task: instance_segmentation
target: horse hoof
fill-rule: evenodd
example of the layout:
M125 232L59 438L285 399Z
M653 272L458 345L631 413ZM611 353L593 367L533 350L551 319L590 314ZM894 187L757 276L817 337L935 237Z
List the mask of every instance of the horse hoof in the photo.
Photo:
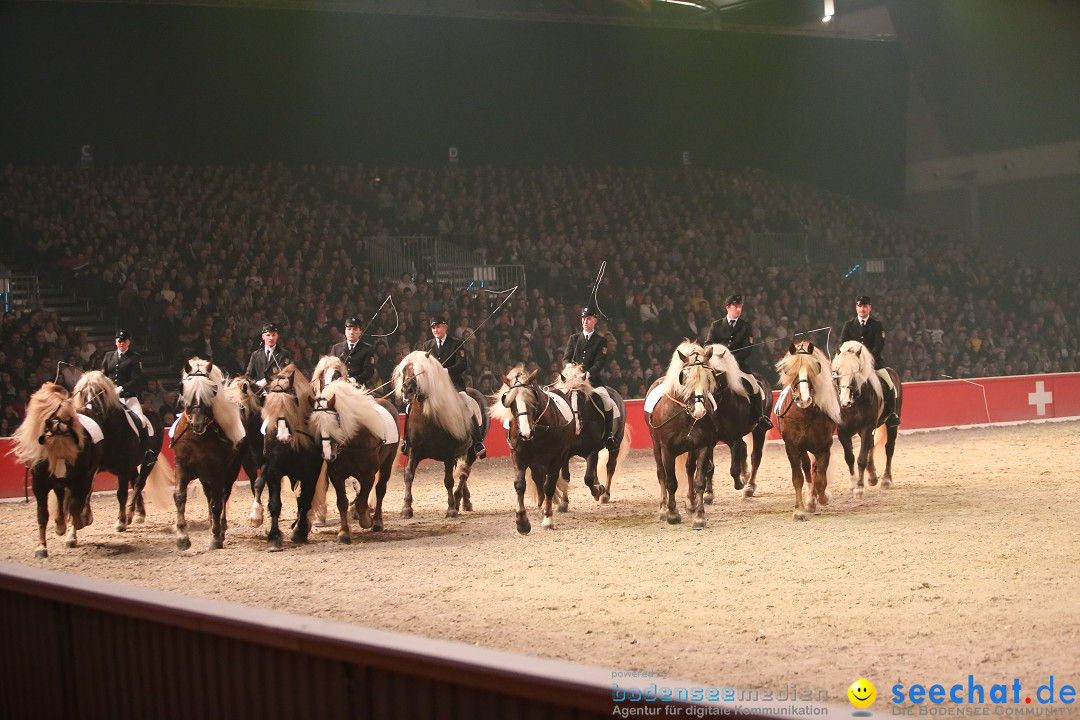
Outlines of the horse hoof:
M295 544L308 544L308 534L294 531L291 537L291 541Z
M261 506L260 508L252 510L249 516L250 525L253 527L259 527L263 524L264 516Z
M890 478L883 478L881 482L881 486L883 489L892 488L892 482Z
M604 486L599 484L594 484L590 489L594 500L599 500L603 495L605 490Z
M864 494L864 489L860 488L855 488L852 492L853 499L858 500L863 498Z
M743 498L749 498L753 497L756 490L756 486L746 486L743 491Z
M473 506L470 500L462 500L462 506L463 510L467 512L473 512Z
M218 550L223 549L223 540L216 538L212 538L209 545L209 550Z
M127 528L126 523L119 521L115 525L115 531L119 533L120 532L125 532Z
M351 539L349 535L343 532L338 534L338 543L340 544L347 545L351 544Z
M406 519L411 519L413 516L413 511L411 507L403 508L400 514L401 518Z
M832 496L831 491L826 490L820 494L818 498L818 502L823 506L826 506L830 504Z
M48 553L47 549L37 549L34 553L34 559L44 559L48 557Z
M65 546L69 548L75 548L77 545L77 541L73 538L65 540Z
M601 496L600 501L603 504L608 504L610 501L610 497L609 493L605 490L604 494Z
M268 541L267 550L269 552L280 552L283 550L280 538L274 540Z
M457 517L459 513L456 508L447 508L445 515L446 518L452 518Z
M712 505L714 501L714 495L711 493L705 493L703 496L703 500L704 504L708 505ZM735 488L738 489L740 488Z
M517 521L517 531L522 535L528 535L531 531L531 524L527 521Z
M559 504L558 504L557 508L558 512L564 513L568 512L568 502L564 502Z
M191 545L190 540L187 536L177 538L176 542L177 548L183 551L189 549Z
M134 522L138 524L141 524L145 522L145 513L141 512L135 515Z
M681 523L681 516L677 513L667 515L666 519L669 524L673 525Z
M867 480L869 485L872 486L877 486L878 482L878 480L877 476L868 476Z
M706 520L703 518L694 518L692 525L692 529L699 530L704 529L706 525Z
M542 528L550 529L554 529L553 519L550 517L545 517L542 522Z
M793 518L797 521L805 521L809 518L805 511L794 511Z

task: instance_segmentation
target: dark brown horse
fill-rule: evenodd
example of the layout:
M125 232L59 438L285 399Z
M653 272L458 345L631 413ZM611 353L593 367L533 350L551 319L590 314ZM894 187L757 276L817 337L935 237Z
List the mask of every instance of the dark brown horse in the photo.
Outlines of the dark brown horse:
M882 487L887 488L892 485L891 466L898 428L885 425L882 380L874 366L874 358L858 340L842 344L832 362L833 374L838 387L841 412L841 422L836 430L851 477L850 486L856 499L864 495L864 474L872 487L877 485L878 479L874 459L876 445L885 444L886 466L881 479ZM897 414L902 408L902 388L898 374L891 368L884 368L895 389ZM858 476L855 475L855 458L852 442L853 435L861 438L858 459Z
M221 371L208 360L193 358L185 363L181 384L182 415L174 427L172 441L177 481L173 496L177 510L176 541L178 549L187 550L191 544L187 530L186 507L188 486L192 480L199 479L208 504L211 534L210 549L222 549L227 528L226 510L231 491L241 466L241 451L246 436L239 406L223 393L224 381Z
M654 382L647 398L645 416L649 428L660 491L660 519L674 525L682 521L675 502L678 483L675 470L677 457L686 453L687 493L687 509L694 513L693 528L705 528L704 501L708 469L712 466L713 449L717 441L716 426L710 416L716 383L715 377L709 365L712 351L690 341L683 341L674 353L665 377Z
M394 368L392 378L396 397L407 404L406 439L409 448L408 461L404 476L405 494L401 517L412 518L412 485L417 465L425 458L443 462L447 504L446 517L456 517L461 509L471 512L472 506L467 481L476 458L475 445L486 437L490 425L486 411L487 401L478 391L471 389L467 393L476 406L466 403L455 389L446 371L437 358L424 351L413 351Z
M605 421L601 398L586 378L583 366L576 363L569 363L564 368L554 386L569 399L575 422L575 437L570 453L570 457L583 457L586 461L584 483L589 488L593 498L603 503L609 502L612 481L619 462L629 449L631 436L626 420L626 410L622 396L611 388L604 388L618 410L619 417L614 419L612 431L619 451L609 451L605 449ZM597 469L601 459L603 452L606 475L606 483L599 482ZM569 485L570 473L569 462L562 469L563 484ZM558 510L567 511L568 496L561 494Z
M809 513L817 513L817 504L827 505L830 499L827 489L827 474L833 435L840 420L840 410L836 389L831 379L828 360L823 353L807 340L789 346L788 352L776 365L783 388L776 407L777 427L783 439L791 468L796 501L794 515L795 520L806 520ZM804 480L809 485L808 498L804 504L803 491Z
M241 458L241 466L249 480L250 488L254 499L249 519L253 527L258 527L263 522L263 508L260 500L256 494L256 490L259 485L259 473L265 461L261 409L258 397L258 387L245 375L238 375L230 378L226 383L223 392L226 398L239 408L245 434L240 450Z
M557 390L545 391L535 383L537 372L527 373L521 365L509 372L489 411L493 418L503 423L508 431L508 441L515 470L514 486L517 496L516 526L519 533L528 534L532 528L523 502L527 486L526 473L528 469L532 480L531 488L536 492L537 504L542 510L542 527L553 529L552 503L559 481L561 471L568 459L574 440L574 426L568 400Z
M371 394L345 380L335 380L326 385L316 398L311 423L318 436L323 458L327 464L327 477L335 491L340 521L338 537L340 543L349 543L351 538L345 484L347 477L355 478L360 485L353 504L360 527L377 531L383 530L382 506L387 483L391 475L398 451L397 409L388 401L375 399ZM367 503L373 487L377 496L373 512Z
M271 525L267 535L268 549L273 552L282 550L282 536L279 526L281 507L281 480L287 475L294 491L299 488L297 516L291 539L295 543L306 543L311 527L310 512L323 460L309 421L314 399L309 380L292 362L271 378L263 407L265 463L260 473L256 494L263 482L269 490L268 509L271 516Z
M764 378L756 374L748 377L741 373L737 361L727 347L718 344L710 346L713 351L710 364L717 381L714 397L717 405L713 414L718 440L728 445L731 452L730 474L736 490L742 490L744 497L752 497L756 490L756 477L761 460L766 438L767 428L759 423L760 418L768 415L772 399L771 388ZM711 469L705 495L705 503L710 504L712 500ZM748 435L752 435L753 446L748 463L747 458L748 449L744 438ZM753 386L747 387L752 378Z
M119 507L115 530L122 533L131 522L141 522L145 517L143 491L149 476L154 471L159 477L154 480L168 481L161 477L171 475L165 460L148 462L138 432L132 425L140 420L129 417L128 409L122 405L114 382L100 371L91 371L84 374L75 385L72 393L77 411L92 418L100 427L104 436L103 455L99 470L114 473L118 480L116 495ZM154 434L149 436L150 448L157 456L160 452L163 437L160 423L152 415L149 419L154 428ZM132 493L129 501L129 488Z
M93 480L101 461L104 449L103 443L95 440L90 431L91 421L78 414L66 389L53 383L46 383L30 397L25 418L14 434L15 446L12 451L20 461L29 465L37 507L38 543L34 558L46 558L48 554L46 538L49 513L48 501L50 492L54 493L57 501L55 524L57 535L66 535L66 546L77 546L77 531L93 522L90 500Z

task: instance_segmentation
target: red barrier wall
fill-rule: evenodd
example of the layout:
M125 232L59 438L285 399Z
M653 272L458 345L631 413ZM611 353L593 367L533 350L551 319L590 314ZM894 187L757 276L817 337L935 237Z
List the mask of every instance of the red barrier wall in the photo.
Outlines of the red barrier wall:
M988 378L965 381L955 380L908 383L904 385L903 430L1028 421L1056 418L1080 417L1080 372ZM10 439L0 439L0 498L24 497L25 468L7 453L11 445ZM643 400L628 400L626 404L629 423L632 429L632 448L649 448L651 444L643 413ZM490 457L509 456L505 430L496 422L492 427L486 443ZM116 488L116 477L102 473L95 482L95 490L111 490ZM162 454L172 463L172 452L166 448ZM779 436L773 429L768 437L778 440Z

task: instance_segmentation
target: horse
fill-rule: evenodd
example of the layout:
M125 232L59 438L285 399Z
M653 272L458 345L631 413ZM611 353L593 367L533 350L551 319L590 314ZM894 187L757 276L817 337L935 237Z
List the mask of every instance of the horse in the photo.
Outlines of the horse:
M508 432L508 441L516 474L514 485L517 496L516 528L520 534L529 534L531 527L524 504L524 495L527 485L525 472L529 469L538 507L542 508L542 527L553 530L552 501L557 489L561 471L567 462L575 439L573 418L566 397L556 390L545 391L534 382L538 371L528 372L520 365L510 371L489 410L491 417L503 423Z
M240 448L241 466L248 478L253 498L253 504L249 519L253 527L258 527L263 522L263 510L260 497L262 483L260 483L259 472L265 461L263 446L262 419L257 387L253 381L245 375L237 375L228 379L222 392L227 399L239 408L240 414L245 430L245 438Z
M196 478L200 481L208 504L211 534L210 549L222 549L227 528L226 512L228 500L242 464L243 447L246 440L246 428L239 404L224 391L225 383L223 374L211 361L194 357L185 362L181 382L180 403L183 411L172 430L172 446L176 467L177 481L173 496L177 511L176 544L181 551L191 547L186 520L187 485Z
M776 404L777 427L784 442L791 469L796 502L794 516L795 520L807 520L808 513L817 513L817 504L827 505L831 498L827 490L827 473L833 434L841 421L839 402L836 389L831 379L829 362L825 355L808 340L789 345L788 353L775 365L784 388ZM802 491L804 480L809 484L809 497L805 504Z
M315 367L311 377L313 395L317 396L332 382L339 379L349 380L348 371L344 363L339 357L332 355L325 355L320 358ZM312 502L313 524L318 525L326 525L326 492L328 483L325 471L320 476L316 488L316 492Z
M682 521L676 505L677 478L675 473L676 457L687 453L686 474L692 479L687 488L687 507L694 512L693 528L705 528L704 501L708 469L712 463L713 449L717 441L716 425L708 416L713 412L712 399L716 386L716 378L709 364L713 353L713 347L703 348L695 342L684 340L673 354L666 375L652 384L646 401L645 417L649 428L660 491L660 519L674 525Z
M170 473L166 462L148 462L137 429L132 426L140 421L131 416L121 402L115 384L105 373L96 370L85 373L74 386L72 393L77 411L92 418L100 427L104 436L103 458L98 469L116 474L118 481L116 494L119 506L118 518L114 529L123 533L131 522L142 522L145 518L143 490L149 476L160 466L153 481L164 481ZM150 421L154 428L154 434L149 436L150 447L156 458L160 453L163 432L151 413ZM129 487L134 490L129 503L128 496Z
M398 452L397 409L386 399L376 400L371 394L348 381L339 379L328 383L315 399L311 423L319 439L323 458L327 464L327 477L335 490L340 522L338 541L344 544L350 543L349 515L345 486L345 478L352 477L359 481L360 487L353 504L360 527L380 532L383 528L382 503ZM374 485L376 494L376 504L373 514L367 502Z
M37 505L38 545L33 555L37 559L48 558L46 533L49 517L49 492L54 493L57 501L55 528L58 535L66 535L65 544L69 547L77 546L77 531L94 522L90 500L93 480L101 463L104 450L99 429L92 429L95 423L76 412L72 399L64 387L52 383L46 383L29 398L25 419L12 436L16 444L11 451L17 459L30 467L32 486Z
M714 397L716 406L713 418L716 425L717 438L729 446L731 453L730 473L736 490L742 490L744 497L752 497L756 490L756 477L762 456L768 428L760 424L759 419L769 413L772 399L771 386L764 378L756 374L751 375L756 392L751 393L746 386L750 379L743 375L734 356L725 345L715 344L710 347L713 351L709 364L717 381ZM710 466L704 500L705 504L712 504L712 475ZM747 460L747 445L745 439L746 435L752 435L753 446L748 465Z
M433 459L444 463L444 483L447 493L446 517L456 517L460 510L473 511L467 481L477 457L475 445L486 437L490 423L486 412L487 400L477 390L470 388L466 395L476 403L476 409L471 408L454 388L449 376L437 358L423 350L410 353L393 369L392 378L395 396L406 405L406 443L410 449L404 478L405 494L401 518L413 517L412 499L412 485L417 465L423 459ZM455 476L458 481L456 490L454 486Z
M279 528L281 479L288 475L293 491L299 486L298 513L291 540L295 543L306 543L311 526L309 515L323 461L309 423L314 400L310 380L291 362L272 377L262 409L265 461L259 477L259 490L263 484L269 487L268 507L271 517L271 526L267 535L268 551L281 551L282 534Z
M583 366L577 363L567 363L553 386L569 398L575 422L575 438L570 453L570 457L581 457L586 459L585 484L590 490L593 498L603 503L610 502L611 483L618 463L630 448L630 429L626 422L626 413L624 401L620 394L608 387L607 392L618 409L620 417L616 418L613 429L614 438L619 445L619 452L609 452L604 448L605 430L604 413L586 376ZM606 453L605 464L607 484L597 482L597 470L601 452ZM567 485L570 478L569 461L562 467L562 478ZM567 510L567 498L562 496L559 507L560 512Z
M877 486L878 478L874 461L875 446L884 442L886 457L886 469L881 479L882 487L887 488L892 485L891 466L898 428L885 425L883 421L884 410L883 389L872 355L859 341L851 340L842 344L832 362L832 369L839 393L841 419L837 433L850 474L850 486L856 499L864 495L864 473L867 473L870 486ZM902 405L902 388L899 377L893 368L885 368L896 389L896 408L899 413ZM860 439L857 479L855 473L852 439L856 434Z

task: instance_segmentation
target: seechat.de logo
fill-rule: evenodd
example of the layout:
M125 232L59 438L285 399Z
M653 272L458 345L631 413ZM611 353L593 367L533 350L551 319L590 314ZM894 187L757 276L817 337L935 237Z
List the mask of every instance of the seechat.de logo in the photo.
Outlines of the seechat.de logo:
M869 717L874 714L867 709L876 701L876 689L874 685L864 678L860 678L851 685L848 689L848 698L852 705L859 710L851 714L856 717Z

